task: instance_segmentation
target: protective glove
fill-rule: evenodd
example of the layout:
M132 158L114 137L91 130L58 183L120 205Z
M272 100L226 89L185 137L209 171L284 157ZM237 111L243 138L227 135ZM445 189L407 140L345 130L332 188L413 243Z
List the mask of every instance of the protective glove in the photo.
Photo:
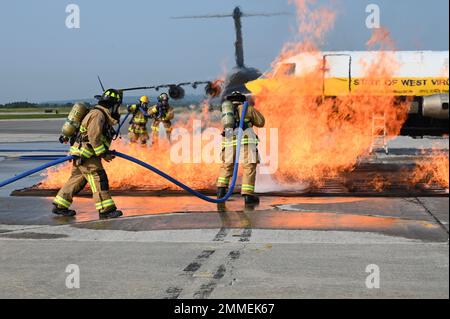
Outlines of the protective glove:
M149 108L147 112L147 114L145 114L145 117L150 118L155 118L156 114L153 112L153 108Z
M63 144L67 144L69 140L68 138L63 135L60 135L59 140L60 143Z
M74 166L78 166L83 165L84 161L83 157L81 156L78 157L78 156L74 158L73 163L76 165Z
M119 112L113 112L111 115L113 119L115 119L119 124L121 116Z
M109 151L104 152L102 156L103 159L108 162L112 161L115 157L112 152L112 151L107 150Z

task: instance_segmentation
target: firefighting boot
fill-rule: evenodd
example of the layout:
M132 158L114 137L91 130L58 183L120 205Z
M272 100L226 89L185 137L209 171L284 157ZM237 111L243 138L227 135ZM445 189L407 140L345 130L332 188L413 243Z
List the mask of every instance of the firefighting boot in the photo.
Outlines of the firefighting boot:
M118 210L114 207L110 207L112 208L106 211L105 212L99 213L99 218L102 219L108 219L117 218L123 215L122 211Z
M225 196L227 192L227 188L225 187L218 187L217 194L217 198L219 199L225 197Z
M73 210L67 209L69 208L58 207L58 205L54 204L53 205L52 213L61 216L68 217L72 217L76 215L76 212Z
M246 205L255 205L259 204L260 201L258 197L254 195L244 195L245 206Z

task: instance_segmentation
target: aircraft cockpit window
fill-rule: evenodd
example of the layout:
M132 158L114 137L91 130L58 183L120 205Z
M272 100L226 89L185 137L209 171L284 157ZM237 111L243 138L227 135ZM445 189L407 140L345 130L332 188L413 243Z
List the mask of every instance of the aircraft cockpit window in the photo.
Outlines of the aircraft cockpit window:
M296 64L294 63L281 63L275 73L275 76L291 76L295 75L296 68Z

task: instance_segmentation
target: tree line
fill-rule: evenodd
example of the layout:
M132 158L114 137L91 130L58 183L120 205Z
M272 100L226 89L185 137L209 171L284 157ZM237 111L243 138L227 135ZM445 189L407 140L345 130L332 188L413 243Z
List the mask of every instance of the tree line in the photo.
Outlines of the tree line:
M62 104L41 103L20 102L11 102L13 103L0 104L0 108L51 108L66 107L70 107L74 104L70 103Z

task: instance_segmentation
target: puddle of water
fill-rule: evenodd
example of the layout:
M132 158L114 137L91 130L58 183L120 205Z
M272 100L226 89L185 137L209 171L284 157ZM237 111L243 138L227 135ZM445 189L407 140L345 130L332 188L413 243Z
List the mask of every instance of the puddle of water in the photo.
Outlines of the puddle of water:
M195 197L190 196L170 197L119 197L112 197L119 209L123 211L124 216L158 215L162 214L177 213L210 212L217 212L223 210L218 208L217 204L209 203ZM77 211L76 220L80 221L98 220L98 214L95 210L92 198L75 198L72 208ZM261 204L253 209L256 210L272 210L276 204L295 203L295 198L261 198ZM234 197L226 203L226 211L246 211L243 199L240 197ZM50 202L54 199L46 198Z
M298 211L298 208L295 207L295 205L308 204L333 204L352 203L366 201L368 198L356 197L303 197L299 197L295 199L295 204L291 204L279 205L278 208L284 210L294 211Z
M274 210L276 205L286 205L299 203L299 198L289 197L261 197L261 204L253 208L249 207L245 207L243 198L239 196L232 197L225 205L225 209L219 208L217 204L206 202L198 198L190 196L168 197L127 197L117 196L113 198L119 209L123 211L125 217L148 215L155 215L175 213L215 212L230 211L239 211L241 212ZM94 206L93 198L76 197L71 208L77 211L75 220L79 222L94 220L98 220L98 214ZM48 203L50 209L53 198L44 198ZM304 201L303 197L300 201Z
M299 212L301 204L328 204L351 203L361 202L367 200L366 198L356 198L309 197L261 197L261 203L255 207L245 207L242 196L234 196L226 204L224 208L212 203L207 202L193 196L161 197L130 197L118 196L112 197L119 209L123 211L125 217L168 214L175 213L222 212L233 212L272 211L276 209L286 211ZM98 214L95 208L92 198L82 197L76 197L71 208L77 211L75 220L80 222L94 220L98 220ZM45 198L50 208L53 198Z
M306 199L304 198L261 197L261 204L253 209L245 208L243 201L240 196L234 197L226 205L226 210L219 209L217 205L190 196L172 197L120 197L113 197L118 206L124 213L124 217L139 216L152 216L148 218L118 219L111 221L98 221L98 215L91 198L76 198L73 207L78 213L74 219L67 220L59 219L61 224L77 222L94 221L94 223L78 224L77 227L85 227L93 229L114 229L131 231L193 229L234 228L264 229L340 231L376 232L384 234L418 239L435 240L447 240L447 233L440 231L440 226L432 222L391 217L377 216L376 208L364 215L359 215L342 212L338 213L322 210L304 212L298 211L283 211L277 210L276 206L289 207ZM336 203L343 202L338 198L331 198L321 199L313 198L306 202ZM38 206L48 205L50 208L52 198L46 198L44 203ZM356 198L356 202L364 199ZM346 197L345 202L351 200Z
M358 230L377 230L391 228L396 225L406 222L396 218L386 217L366 216L346 214L340 214L324 212L312 212L298 213L285 212L287 213L268 214L255 221L255 225L267 227L273 227L279 229L292 229L329 230L349 229Z
M176 228L185 223L187 227L224 227L236 228L243 227L287 229L333 230L348 229L374 231L379 231L385 229L404 227L409 221L397 218L374 216L378 214L375 208L371 215L356 215L345 213L336 213L324 210L301 212L296 206L303 204L327 204L360 202L368 199L360 198L310 198L278 197L261 197L261 204L253 208L246 208L240 196L233 197L226 205L226 209L221 209L216 205L191 196L169 197L119 197L113 197L117 205L124 213L124 217L154 215L162 216L163 220L159 224L162 228L165 223L170 221L171 226ZM98 214L95 210L93 200L89 198L75 198L73 208L78 212L74 221L79 222L98 220ZM428 223L420 227L432 228L436 226ZM52 198L47 198L48 203L50 207ZM173 214L175 213L188 213L186 214ZM277 208L283 210L278 212Z
M402 219L390 217L365 216L319 212L302 213L297 212L263 211L248 212L204 213L158 215L147 218L127 219L118 219L113 221L78 224L74 227L101 230L149 231L158 230L214 229L255 229L288 230L334 231L371 232L394 236L430 241L447 241L447 234L441 230L440 226L431 222Z

